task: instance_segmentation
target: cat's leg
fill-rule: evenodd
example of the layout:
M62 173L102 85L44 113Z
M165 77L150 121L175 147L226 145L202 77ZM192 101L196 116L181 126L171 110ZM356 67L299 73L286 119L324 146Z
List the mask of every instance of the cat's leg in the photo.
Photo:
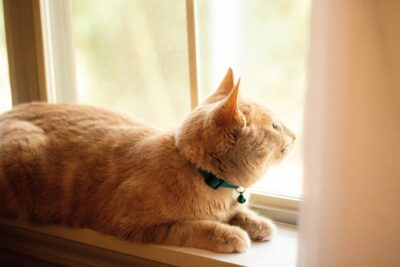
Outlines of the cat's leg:
M138 242L153 243L182 246L193 247L212 250L218 252L241 252L246 251L249 247L251 242L247 233L238 227L211 220L192 220L190 221L186 221L160 224L136 228L130 232L128 239Z
M276 232L276 227L270 219L264 218L260 216L254 212L246 208L244 208L239 211L230 219L229 223L232 225L238 226L246 231L252 240L259 241L266 241L270 240Z

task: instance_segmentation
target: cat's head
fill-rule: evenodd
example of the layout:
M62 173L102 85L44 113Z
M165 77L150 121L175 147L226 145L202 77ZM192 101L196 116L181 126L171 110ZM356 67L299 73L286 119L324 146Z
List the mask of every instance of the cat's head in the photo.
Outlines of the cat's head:
M233 70L229 69L219 88L188 116L176 131L176 145L182 154L197 167L213 173L217 176L230 182L247 187L259 179L269 166L282 160L291 148L296 137L271 111L259 104L240 98L238 93L240 80L234 86Z

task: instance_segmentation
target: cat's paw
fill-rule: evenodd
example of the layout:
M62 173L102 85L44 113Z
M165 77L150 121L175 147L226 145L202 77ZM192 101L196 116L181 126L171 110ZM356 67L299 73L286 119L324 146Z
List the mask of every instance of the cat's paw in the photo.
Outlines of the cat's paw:
M230 228L228 231L224 231L220 236L216 237L216 247L213 249L218 252L244 252L250 247L251 243L251 241L248 234L243 230L238 227L228 227Z
M272 239L272 238L276 233L276 227L272 221L268 219L264 218L258 218L257 220L253 220L249 221L247 225L246 230L251 239L257 241L268 241Z

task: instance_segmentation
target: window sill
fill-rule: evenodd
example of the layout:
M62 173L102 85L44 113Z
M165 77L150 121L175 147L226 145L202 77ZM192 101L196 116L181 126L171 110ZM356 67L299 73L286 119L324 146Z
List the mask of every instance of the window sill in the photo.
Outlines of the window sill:
M97 266L131 266L136 263L142 266L166 266L170 265L183 266L295 266L297 254L297 230L295 226L278 223L278 234L271 242L253 243L251 248L246 253L230 253L224 254L191 248L154 245L136 244L113 237L104 235L88 229L73 229L56 226L33 226L10 220L0 219L0 249L33 257L45 261L70 266L84 265Z

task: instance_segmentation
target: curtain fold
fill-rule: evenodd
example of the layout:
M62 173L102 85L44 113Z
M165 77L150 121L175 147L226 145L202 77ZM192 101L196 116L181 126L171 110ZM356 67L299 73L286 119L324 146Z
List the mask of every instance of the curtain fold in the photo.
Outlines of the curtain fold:
M311 32L305 128L305 164L304 201L301 208L300 228L299 266L400 266L400 1L346 0L338 0L332 1L316 0L313 4L311 19Z

